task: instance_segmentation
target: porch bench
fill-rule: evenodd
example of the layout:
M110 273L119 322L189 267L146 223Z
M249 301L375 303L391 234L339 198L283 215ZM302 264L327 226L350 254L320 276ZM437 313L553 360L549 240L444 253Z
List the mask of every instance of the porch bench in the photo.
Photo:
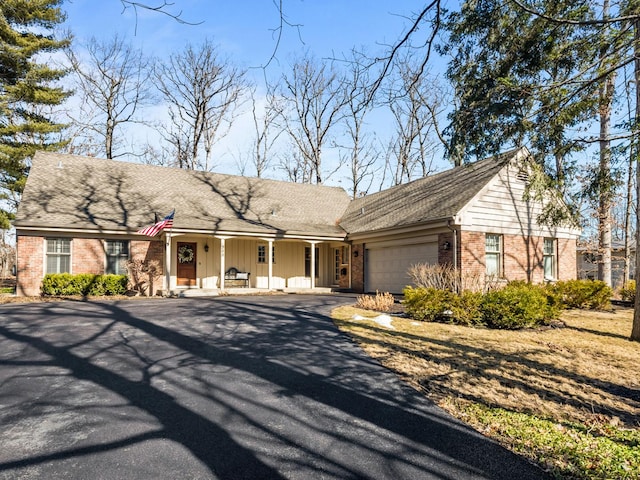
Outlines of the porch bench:
M224 281L225 279L225 287L241 287L248 288L250 285L250 272L241 272L236 269L232 267L225 272Z

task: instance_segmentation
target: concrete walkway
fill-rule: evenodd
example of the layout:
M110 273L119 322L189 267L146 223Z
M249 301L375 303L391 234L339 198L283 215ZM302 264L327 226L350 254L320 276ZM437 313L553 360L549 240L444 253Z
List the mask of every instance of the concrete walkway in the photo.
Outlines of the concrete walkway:
M73 302L0 305L0 478L45 479L405 479L545 479L543 472L456 421L369 358L334 327L327 315L333 306L353 302L355 298L338 295L283 295L275 296L139 300L93 303Z

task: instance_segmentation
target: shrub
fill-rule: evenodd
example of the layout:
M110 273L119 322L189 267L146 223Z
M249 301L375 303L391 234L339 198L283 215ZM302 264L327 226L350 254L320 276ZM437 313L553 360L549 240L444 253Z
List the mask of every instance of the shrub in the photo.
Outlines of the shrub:
M127 281L127 275L108 275L78 274L74 275L67 273L62 274L46 274L42 282L41 293L46 296L61 296L80 295L84 296L115 295L126 293Z
M456 294L452 296L449 309L451 312L451 321L454 323L464 325L483 325L484 323L481 308L480 309L483 299L483 294L479 292L464 291L460 294Z
M554 294L559 296L562 300L563 305L568 308L605 309L610 308L610 300L613 293L611 288L602 281L596 280L569 280L565 281L560 281L548 287Z
M462 272L448 264L444 265L419 263L411 266L407 273L416 287L431 288L456 292L470 291L479 292L489 290L495 287L495 279L487 279L485 272Z
M559 309L554 305L549 303L549 296L545 287L533 285L522 282L512 282L500 290L495 290L484 295L480 308L482 312L483 320L488 327L503 329L517 329L547 324L551 320L559 317Z
M447 299L453 294L447 290L443 290L432 287L427 288L423 287L406 287L403 292L404 296L403 305L404 303L408 315L416 320L433 321L439 320L443 316L443 312L448 309Z
M466 325L475 325L482 324L482 317L480 309L480 304L482 300L482 294L468 291L458 294L450 291L433 288L419 288L407 287L404 291L404 304L408 315L417 320L434 321Z
M630 280L621 288L619 293L622 300L634 303L636 294L636 280Z
M391 308L395 302L393 295L387 292L381 293L377 291L375 297L368 295L362 295L357 298L356 305L357 307L365 309L383 312L387 312L391 310Z

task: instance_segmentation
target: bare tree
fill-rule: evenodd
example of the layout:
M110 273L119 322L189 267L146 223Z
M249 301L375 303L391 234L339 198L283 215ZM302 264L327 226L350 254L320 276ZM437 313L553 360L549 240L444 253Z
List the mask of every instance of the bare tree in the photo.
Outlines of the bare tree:
M78 116L72 117L74 123L83 132L85 137L82 141L89 145L98 144L106 157L110 159L135 152L117 150L124 144L116 132L126 124L135 123L141 124L145 123L138 115L140 108L151 103L153 99L152 91L147 80L151 61L143 55L142 51L134 48L116 35L110 40L100 41L93 37L87 43L82 53L67 49L67 56L76 79L76 83L81 97L81 103ZM94 143L93 138L99 140Z
M443 93L438 91L436 82L427 75L423 74L417 75L407 59L398 64L396 78L390 82L388 89L388 105L395 121L395 134L390 145L391 150L387 167L391 169L392 180L395 185L410 181L417 176L425 177L432 173L435 154L439 144L433 136L437 135L443 143L444 141L437 126L436 117L439 110Z
M203 169L208 171L211 167L211 154L214 145L227 134L236 114L236 109L243 94L245 72L232 64L228 58L220 58L216 48L210 41L206 40L203 44L197 47L189 45L180 53L170 55L167 60L156 65L155 76L156 84L168 106L169 111L170 125L166 129L166 138L173 146L179 167L187 169Z
M352 198L366 194L370 188L376 172L376 164L379 154L375 134L366 130L366 118L373 108L373 103L368 101L368 87L370 83L369 72L359 60L360 55L354 53L354 58L348 62L350 78L345 84L345 96L346 100L344 122L346 133L346 144L340 145L342 158L341 162L349 166L349 181Z
M294 144L291 149L280 157L278 168L285 172L288 181L299 183L312 183L313 173L309 164L302 156L295 146Z
M262 114L259 113L259 107L255 89L251 91L252 107L252 117L256 135L253 143L252 162L255 169L256 176L259 178L263 177L271 162L271 152L275 143L281 135L283 131L276 121L282 115L282 100L269 85L264 100L264 104L262 110Z
M311 174L310 182L320 184L332 174L326 174L322 161L322 153L323 149L331 139L332 132L342 119L344 115L343 110L346 103L342 77L331 63L317 62L312 58L308 56L293 64L290 75L283 75L283 88L281 93L289 107L283 115L286 130L301 155L297 158L305 163L310 168Z

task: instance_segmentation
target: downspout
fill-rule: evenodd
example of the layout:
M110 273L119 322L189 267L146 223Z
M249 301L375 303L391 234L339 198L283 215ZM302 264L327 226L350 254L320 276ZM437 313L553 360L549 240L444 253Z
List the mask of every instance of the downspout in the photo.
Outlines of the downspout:
M447 221L447 227L453 234L453 263L454 267L457 271L458 268L457 255L457 229L451 226L452 222L456 221L455 220L455 217L453 217Z

